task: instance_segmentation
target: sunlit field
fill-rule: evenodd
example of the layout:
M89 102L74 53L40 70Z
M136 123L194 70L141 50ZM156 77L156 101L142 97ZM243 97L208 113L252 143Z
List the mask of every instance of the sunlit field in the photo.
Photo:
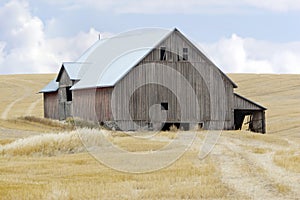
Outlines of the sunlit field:
M267 134L263 135L244 131L223 131L217 143L211 153L204 159L198 159L199 150L206 138L211 132L197 130L195 140L188 150L177 160L170 165L152 172L135 174L117 171L96 159L87 150L85 145L103 145L103 137L117 147L133 153L145 152L150 153L159 150L179 137L190 132L176 130L157 133L151 140L147 139L135 138L123 133L101 129L80 128L76 129L71 124L43 119L43 108L42 95L36 93L56 75L22 75L0 76L0 90L1 94L0 113L0 199L299 199L300 193L300 75L276 75L230 74L230 78L239 86L237 92L244 95L268 108L267 113ZM111 152L107 151L105 155L109 156Z

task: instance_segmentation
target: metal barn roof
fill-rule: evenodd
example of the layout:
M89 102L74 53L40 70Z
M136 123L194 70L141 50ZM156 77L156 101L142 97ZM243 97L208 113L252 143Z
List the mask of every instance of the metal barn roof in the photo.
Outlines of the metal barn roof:
M41 93L54 92L58 90L59 86L58 81L57 83L55 78L54 80L50 81L40 92Z
M167 30L152 28L147 29L137 30L123 33L111 38L100 42L87 51L79 60L80 61L89 64L88 70L84 70L83 76L79 82L74 85L71 89L76 89L114 86L124 75L150 52L161 41L173 31Z
M63 67L64 67L71 80L79 80L76 84L72 86L72 90L87 88L104 87L113 86L124 76L162 41L176 29L171 30L156 28L148 28L146 29L139 29L122 33L116 36L106 39L99 40L93 45L75 62L67 62L63 63ZM57 88L52 81L40 92L52 91L56 91ZM236 87L236 85L224 74L232 83Z
M76 89L113 86L133 67L147 55L155 46L172 32L172 30L153 28L148 28L146 29L139 29L127 32L125 32L111 38L99 40L92 46L75 62L63 63L63 66L67 72L71 80L80 80L71 89L75 90ZM39 92L56 91L58 87L54 85L55 79Z

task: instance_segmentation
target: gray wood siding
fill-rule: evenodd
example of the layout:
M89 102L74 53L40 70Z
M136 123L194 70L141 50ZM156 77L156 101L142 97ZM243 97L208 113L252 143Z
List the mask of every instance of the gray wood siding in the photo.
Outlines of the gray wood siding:
M112 118L110 102L111 102L111 95L113 88L98 88L96 89L89 89L77 90L73 91L73 116L81 119L98 122L106 121L110 121L113 120Z
M98 122L111 121L113 120L111 109L111 97L113 89L114 88L108 87L110 88L97 88L96 91L96 101L95 105L96 109L96 113Z
M249 110L263 110L260 107L236 95L234 95L234 109Z
M73 83L72 80L71 81L65 69L63 67L61 73L60 71L60 76L58 82L59 80L59 87L65 87L72 86Z
M82 119L92 121L97 121L97 118L95 110L95 99L96 89L84 89L82 90L77 90L73 91L73 116Z
M58 93L56 92L48 92L50 93L45 93L43 94L44 98L44 117L46 118L59 119L58 110Z
M186 102L188 114L187 121L194 122L209 122L212 128L218 129L221 128L230 129L234 126L233 107L233 85L215 66L190 43L178 33L176 31L160 44L122 79L116 84L115 88L117 92L115 106L123 106L126 95L126 88L130 88L134 87L135 82L151 79L152 76L163 79L156 81L168 84L173 84L177 88L176 93L186 98L182 101ZM137 90L132 97L129 105L131 117L129 116L121 109L118 110L117 120L127 119L140 120L149 120L149 109L152 105L164 102L168 102L170 108L167 112L167 121L178 121L181 116L181 110L174 94L163 87L153 85L149 85ZM183 83L186 80L194 90L196 94L199 105L196 105L194 100L189 97ZM167 67L174 69L182 75L184 79L171 77L167 72ZM160 61L160 54L159 47L165 46L167 50L167 56L165 61ZM188 61L182 61L182 48L188 48ZM194 113L196 107L198 107L200 112L198 118ZM225 127L221 126L225 119ZM167 66L166 68L161 68L162 65ZM178 62L178 53L180 60Z

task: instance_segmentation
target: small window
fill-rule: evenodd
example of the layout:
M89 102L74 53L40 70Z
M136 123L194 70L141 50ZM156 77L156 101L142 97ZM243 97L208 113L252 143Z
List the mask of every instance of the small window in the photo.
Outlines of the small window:
M67 101L72 101L72 91L69 89L72 87L67 87L66 89Z
M188 60L188 48L183 48L183 60Z
M161 47L160 50L160 59L161 61L166 60L166 47Z
M168 103L166 102L162 102L161 105L161 110L168 110Z

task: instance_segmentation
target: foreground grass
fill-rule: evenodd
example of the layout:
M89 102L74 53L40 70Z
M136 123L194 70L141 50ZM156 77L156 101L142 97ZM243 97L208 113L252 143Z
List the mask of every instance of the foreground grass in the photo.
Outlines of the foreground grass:
M291 171L295 172L300 173L300 153L299 149L294 149L292 150L285 150L277 151L274 156L273 158L274 162L275 163L279 166Z
M116 145L123 149L135 152L156 150L165 145L170 137L174 137L174 132L166 132L158 133L158 140L148 140L137 138L133 138L124 133L104 130L80 129L71 132L53 133L43 133L11 141L1 137L0 152L0 197L4 199L129 199L246 199L250 197L238 191L233 186L224 181L224 174L222 174L220 164L226 165L226 163L218 163L218 154L212 155L203 160L198 159L196 148L191 148L178 160L170 166L150 173L136 174L118 172L95 160L84 148L81 141L88 141L96 145L102 145L99 135L99 131ZM225 137L229 139L240 139L239 141L244 142L241 146L244 151L251 152L256 155L262 155L274 152L271 141L279 142L276 148L286 148L285 143L281 141L281 138L270 135L258 136L252 136L252 133L246 132L233 131L223 133L221 137ZM292 152L288 151L279 151L275 154L274 162L283 168L287 168L277 163L276 159L286 164L288 159L291 166L300 166L300 161L294 158L299 153L296 149ZM238 166L245 176L266 176L267 170L251 164ZM280 182L270 183L282 197L292 194L290 186ZM199 143L205 138L206 132L197 132ZM256 145L255 141L264 143L265 147ZM237 159L242 159L238 156L243 152L237 152ZM228 162L235 162L229 158Z
M229 194L231 190L220 180L220 173L217 167L209 158L198 164L194 164L190 161L196 159L196 152L189 152L178 161L170 167L151 173L135 175L118 172L106 167L92 158L86 153L82 153L71 155L63 155L55 157L0 157L0 196L5 199L19 199L23 198L38 199L180 199L219 198L226 198Z

